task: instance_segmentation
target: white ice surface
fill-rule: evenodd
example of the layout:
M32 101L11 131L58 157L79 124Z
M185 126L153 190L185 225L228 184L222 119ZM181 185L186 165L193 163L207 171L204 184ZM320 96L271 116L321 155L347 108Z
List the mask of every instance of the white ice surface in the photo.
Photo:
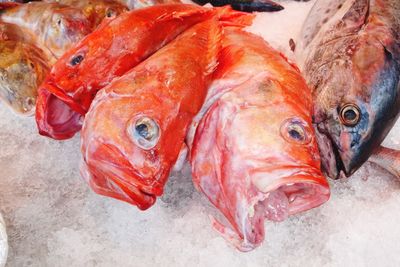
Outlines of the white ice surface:
M282 223L266 223L266 241L264 245L252 252L244 254L233 249L211 228L207 214L214 211L208 203L191 185L188 165L182 172L172 176L167 186L165 194L150 211L142 212L130 205L94 194L79 177L78 169L79 157L79 137L65 142L54 141L38 136L33 118L19 118L4 106L0 106L0 209L7 224L10 244L8 266L230 266L400 266L400 182L388 174L367 164L351 179L332 182L332 198L326 205L301 215L295 216ZM263 29L263 35L276 45L286 49L288 40L296 35L311 3L283 2L287 9L279 14L269 14L257 19L257 26L251 30ZM400 124L398 123L384 144L400 149Z

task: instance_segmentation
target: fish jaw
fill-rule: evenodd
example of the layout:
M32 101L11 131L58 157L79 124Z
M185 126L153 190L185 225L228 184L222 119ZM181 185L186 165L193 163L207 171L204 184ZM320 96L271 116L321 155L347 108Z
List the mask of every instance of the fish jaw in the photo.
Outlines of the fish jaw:
M156 196L151 194L146 193L142 191L137 188L126 183L116 175L115 176L112 172L111 175L107 175L98 168L91 169L83 160L80 167L80 173L83 178L94 192L100 195L117 199L128 203L137 206L141 210L145 210L153 206L156 200Z
M81 129L82 125L83 118L79 113L75 112L68 107L65 103L56 97L51 93L44 89L39 89L38 94L36 105L36 121L38 130L40 135L46 136L58 140L63 140L71 138Z
M112 144L108 144L101 140L95 138L91 139L90 132L87 137L83 129L82 142L82 149L83 161L81 165L81 174L95 192L110 197L122 200L136 206L142 210L149 209L155 202L157 197L163 194L164 183L169 174L168 168L157 168L158 165L154 166L145 165L140 168L135 167L135 163L128 160L130 159L134 160L146 156L137 151L128 157L125 152ZM85 142L90 138L91 142Z
M242 196L236 205L234 215L230 214L228 216L229 211L222 210L229 222L226 226L213 217L211 217L212 226L226 240L240 251L244 252L248 252L256 248L262 244L265 238L265 228L264 224L265 220L280 222L285 220L288 216L317 207L328 201L330 195L329 186L322 174L302 174L278 179L272 184L265 187L255 186L256 192L249 200L249 192ZM216 207L222 207L223 204L216 203Z
M53 81L51 73L40 86L38 90L38 96L36 104L36 121L39 133L39 134L58 140L65 140L73 137L75 134L81 130L83 118L86 112L81 107L73 98L63 92Z

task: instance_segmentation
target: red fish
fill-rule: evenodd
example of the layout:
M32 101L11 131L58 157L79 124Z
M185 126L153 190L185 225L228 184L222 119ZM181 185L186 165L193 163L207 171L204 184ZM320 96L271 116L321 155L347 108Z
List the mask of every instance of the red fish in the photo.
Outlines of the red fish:
M138 206L142 210L146 209L153 205L157 196L161 195L171 169L177 159L184 142L188 126L193 118L200 109L206 94L210 76L216 64L222 30L217 19L211 19L194 26L148 59L123 76L117 79L98 93L85 119L82 134L82 152L84 161L81 172L83 176L97 193L119 199Z
M286 59L259 37L239 30L226 30L218 66L203 109L194 122L195 127L199 123L194 139L191 155L193 178L195 184L222 213L232 226L226 226L214 219L213 225L221 234L241 251L249 251L260 245L264 238L264 220L281 221L290 215L316 207L329 199L329 186L320 169L320 158L311 122L311 93L296 67L288 63Z
M41 99L37 104L36 118L40 134L49 136L55 139L66 139L71 137L77 132L72 130L80 128L79 120L68 120L63 123L59 120L56 122L49 120L55 116L47 114L60 113L74 113L74 118L85 114L98 90L107 85L113 78L121 76L169 42L189 27L214 15L216 11L212 9L180 4L172 4L151 7L132 11L122 14L107 24L104 24L69 51L56 63L46 80L41 87L41 90L47 90L52 93L47 95L47 99ZM241 17L240 13L229 12L226 8L217 10L222 17ZM58 104L44 107L40 107L53 101L57 98L68 104L68 106L58 101ZM243 16L243 20L251 21L252 16Z

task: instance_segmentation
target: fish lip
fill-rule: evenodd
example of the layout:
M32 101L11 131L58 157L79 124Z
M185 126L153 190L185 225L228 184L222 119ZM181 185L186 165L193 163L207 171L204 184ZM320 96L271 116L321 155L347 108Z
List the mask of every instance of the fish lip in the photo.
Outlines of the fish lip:
M89 164L83 160L81 163L81 176L85 178L90 187L97 193L104 196L116 198L136 206L141 210L145 210L151 207L155 203L157 196L154 194L142 188L134 187L138 190L133 191L129 189L132 185L113 173L108 171L104 172L102 168L100 168L101 177L107 180L110 179L124 194L125 199L117 196L122 194L109 188L103 186L98 183L98 175L93 174L90 170ZM103 162L95 161L96 167L102 166ZM84 174L85 170L90 174ZM141 199L142 201L137 200ZM96 169L99 170L99 168Z
M82 106L77 103L73 97L65 93L62 88L59 87L50 74L49 78L46 79L42 84L39 89L40 90L45 90L49 92L58 98L69 106L71 110L81 114L82 115L84 115L88 112Z
M116 179L125 185L129 187L133 187L147 195L156 196L162 195L163 191L163 184L158 180L156 175L151 176L151 184L146 181L140 181L139 177L141 177L141 175L131 163L129 160L124 161L130 165L128 166L116 165L111 163L106 160L102 159L99 160L92 157L88 160L88 156L85 157L85 162L90 161L86 164L90 166L95 166L96 169L101 169L107 178L111 174ZM95 141L97 148L99 145L108 149L109 153L116 158L127 158L124 154L119 148L114 145L101 142ZM148 178L145 180L149 180Z
M335 143L333 139L330 134L326 131L321 131L319 126L326 121L321 122L313 124L317 137L320 137L318 141L318 147L320 152L321 158L321 163L324 173L331 178L336 180L342 178L348 177L352 174L347 170L343 161L340 155L340 150ZM327 153L322 150L329 149L332 154L333 152L334 160L334 167L335 169L333 173L331 167L333 167L331 162L328 158ZM326 139L322 140L330 143L322 145L320 140L323 135Z
M314 208L323 204L329 199L330 195L329 183L327 181L325 177L321 172L316 169L311 169L311 171L304 171L305 167L297 169L301 170L293 174L286 176L275 178L276 182L269 185L263 188L256 187L259 192L267 196L268 194L286 186L287 187L295 185L305 185L309 188L318 189L318 195L316 192L314 195L319 197L308 203L307 207ZM291 215L308 210L303 208L301 204L296 206L289 206L289 215ZM295 199L291 201L289 199L289 204L294 204Z
M253 197L246 207L246 211L242 219L243 223L250 225L250 229L255 229L250 233L246 227L240 228L240 225L236 222L236 226L230 222L227 225L220 222L211 216L212 224L214 228L227 240L239 250L243 252L248 252L258 247L263 243L265 236L265 220L274 221L265 214L266 209L265 206L271 193L278 192L286 195L289 206L287 209L287 216L293 215L306 210L317 207L329 200L330 194L329 185L322 173L318 169L312 168L310 172L302 172L278 178L276 183L259 191L257 187L258 194ZM294 185L305 185L305 188L311 188L314 190L310 197L305 199L304 203L296 201L296 197L292 199L291 194L295 195L298 191L290 193L283 191ZM247 238L254 234L254 241ZM261 215L259 210L256 208L261 208ZM252 216L250 210L254 210ZM301 170L307 167L300 168ZM303 198L297 198L301 200Z

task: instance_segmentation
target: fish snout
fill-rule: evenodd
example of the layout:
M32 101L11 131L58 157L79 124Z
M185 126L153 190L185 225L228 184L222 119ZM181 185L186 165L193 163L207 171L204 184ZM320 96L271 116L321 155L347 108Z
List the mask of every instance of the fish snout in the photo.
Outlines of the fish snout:
M91 168L90 165L83 161L81 162L80 171L81 177L85 180L93 191L98 194L101 195L114 198L131 204L137 206L141 210L145 210L151 207L155 203L156 197L150 194L146 194L145 192L130 187L114 176L110 176L106 173L102 172L102 169Z
M157 178L158 173L156 168L146 166L141 169L129 160L131 157L115 146L93 139L88 146L83 145L82 149L84 157L84 161L81 173L94 191L100 194L122 200L131 204L138 206L139 209L145 210L154 204L157 196L160 196L163 192L163 185L159 183Z

